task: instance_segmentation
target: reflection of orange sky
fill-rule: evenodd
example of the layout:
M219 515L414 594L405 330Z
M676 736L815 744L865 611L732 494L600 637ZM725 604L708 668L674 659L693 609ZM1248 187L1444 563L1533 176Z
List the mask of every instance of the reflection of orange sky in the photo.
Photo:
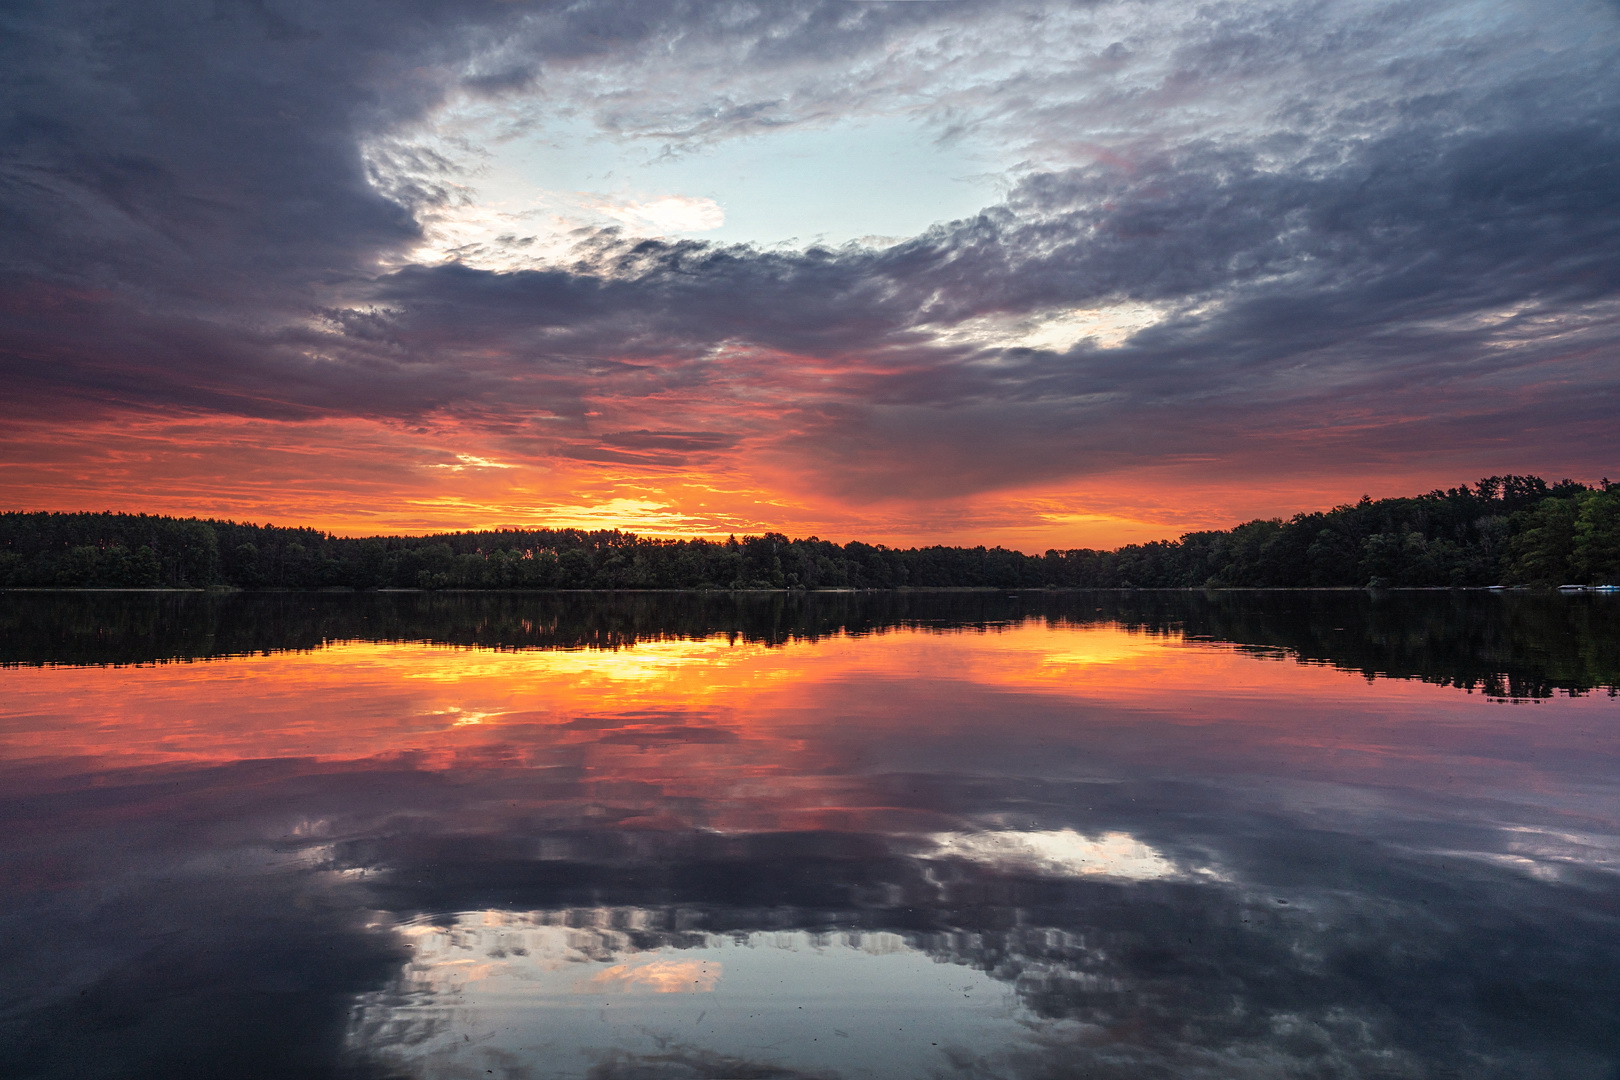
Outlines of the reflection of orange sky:
M1241 520L1327 507L1362 495L1403 495L1465 478L1450 472L1356 476L1246 475L1217 480L1167 467L1098 475L1086 480L952 498L855 502L822 491L808 471L743 444L657 461L584 460L569 456L566 438L533 444L443 421L412 427L349 419L292 423L224 418L121 420L61 427L15 423L0 438L0 507L39 510L118 510L309 526L348 535L510 527L622 528L648 535L718 536L765 532L892 544L1000 544L1029 552L1170 538L1194 529L1227 527ZM587 418L570 422L584 428L609 422Z
M600 971L575 986L578 991L590 993L623 992L678 993L713 993L723 972L723 964L714 961L654 959L615 964Z
M885 769L891 758L935 746L1025 747L1052 760L1077 753L1154 760L1172 771L1177 756L1196 769L1289 761L1313 775L1364 775L1444 764L1455 772L1511 770L1532 787L1536 746L1555 752L1560 738L1592 748L1591 730L1547 723L1553 715L1613 710L1608 699L1560 699L1538 706L1507 706L1421 682L1383 681L1103 626L1058 629L1029 624L997 632L897 632L775 647L717 640L644 643L618 651L502 652L417 645L350 643L312 652L128 668L19 668L0 672L0 757L19 759L86 757L121 764L301 757L334 760L406 758L426 767L578 767L600 797L654 827L670 824L671 800L703 804L707 826L757 826L767 804L777 826L841 827L882 814L840 778ZM893 819L891 826L929 831L948 823ZM970 757L952 768L969 773L981 765Z

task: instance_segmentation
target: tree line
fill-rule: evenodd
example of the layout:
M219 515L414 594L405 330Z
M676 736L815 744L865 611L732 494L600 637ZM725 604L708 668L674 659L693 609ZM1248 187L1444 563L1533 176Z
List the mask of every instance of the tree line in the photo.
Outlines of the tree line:
M619 530L550 529L474 531L424 536L340 537L313 529L114 513L11 512L0 514L0 587L85 587L296 589L743 589L1349 587L1459 587L1620 583L1620 484L1549 483L1540 477L1508 475L1412 497L1361 501L1326 510L1108 550L1050 550L1034 556L999 547L894 547L767 534L722 540L650 538Z

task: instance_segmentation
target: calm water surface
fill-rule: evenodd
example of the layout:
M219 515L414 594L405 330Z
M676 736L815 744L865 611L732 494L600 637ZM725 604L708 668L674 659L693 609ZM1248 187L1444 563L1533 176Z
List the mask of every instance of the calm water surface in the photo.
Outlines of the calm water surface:
M1620 597L1228 593L878 596L300 595L0 594L0 1072L9 1077L833 1078L1620 1078Z

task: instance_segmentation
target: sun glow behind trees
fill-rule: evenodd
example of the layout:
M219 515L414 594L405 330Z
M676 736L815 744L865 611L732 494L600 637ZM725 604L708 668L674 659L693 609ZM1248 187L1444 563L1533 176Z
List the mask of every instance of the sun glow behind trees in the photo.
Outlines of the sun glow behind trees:
M998 547L893 548L857 542L846 544L767 533L723 540L644 538L617 530L544 529L457 533L423 537L341 538L315 530L109 514L0 514L0 585L90 587L676 589L757 589L1001 587L1460 587L1620 583L1620 487L1508 475L1408 499L1365 500L1328 511L1246 523L1229 530L1185 534L1179 540L1127 546L1113 551L1053 549L1037 557Z

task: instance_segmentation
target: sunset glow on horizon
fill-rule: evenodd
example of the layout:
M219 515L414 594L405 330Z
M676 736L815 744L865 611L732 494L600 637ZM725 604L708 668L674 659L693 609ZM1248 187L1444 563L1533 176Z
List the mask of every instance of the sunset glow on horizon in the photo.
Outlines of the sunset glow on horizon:
M1262 476L1236 484L1205 463L1145 466L1072 486L999 491L927 500L845 498L815 488L814 477L763 476L727 458L655 471L628 465L503 459L500 441L452 429L412 429L373 421L335 420L286 425L253 419L149 419L80 427L67 437L52 425L17 425L0 436L0 486L15 509L166 514L312 528L342 536L405 535L498 529L618 529L649 537L716 539L772 532L895 546L987 544L1035 553L1051 548L1108 548L1353 502L1362 495L1392 496L1468 482L1462 466L1430 472L1395 469L1376 475Z

